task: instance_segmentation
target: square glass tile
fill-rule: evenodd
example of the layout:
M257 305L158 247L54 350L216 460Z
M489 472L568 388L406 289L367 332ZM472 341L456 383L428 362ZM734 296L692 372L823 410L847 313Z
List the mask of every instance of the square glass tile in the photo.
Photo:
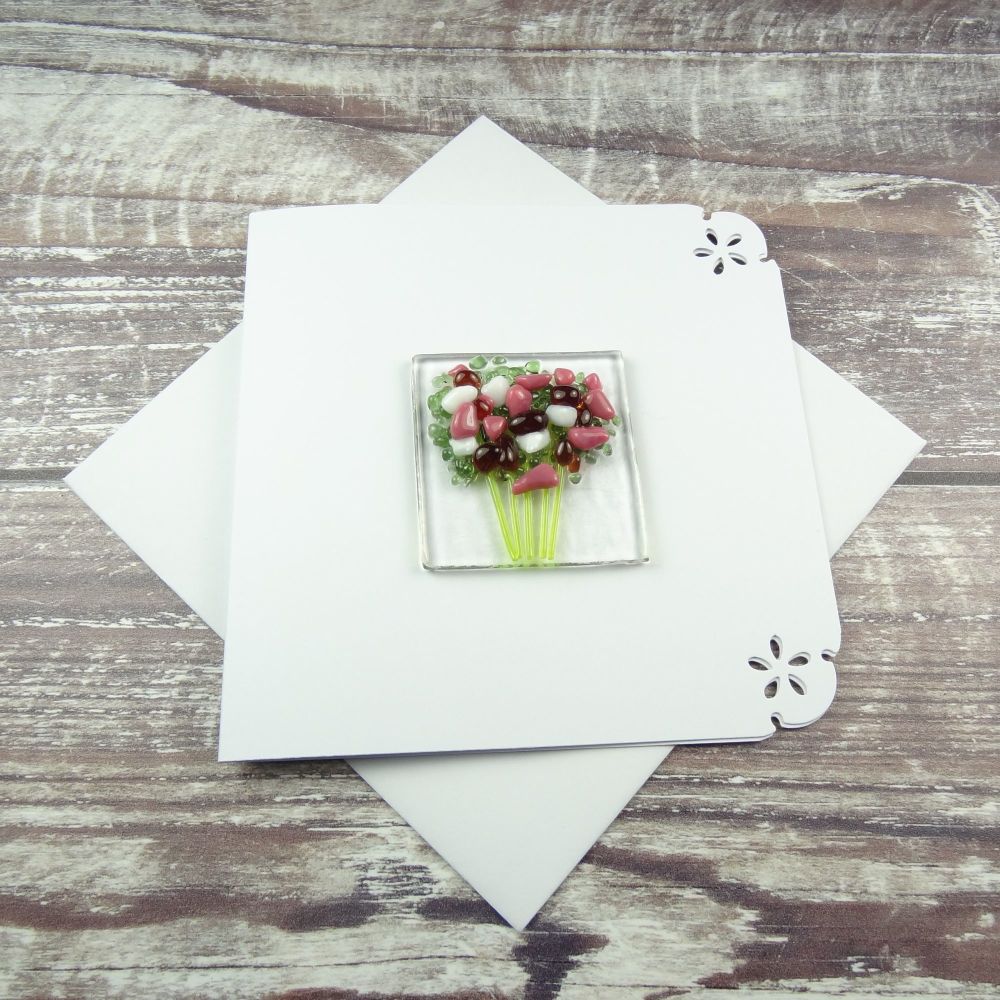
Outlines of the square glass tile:
M624 359L619 351L524 356L417 355L412 360L412 377L420 547L423 566L431 570L563 567L642 563L649 560L639 482L631 432ZM556 372L560 368L571 381L562 386L531 375ZM487 418L475 410L477 397L492 397L493 409ZM598 377L601 396L589 398L599 417L586 404L594 386L584 380L590 374ZM462 364L472 373L457 377L448 373ZM520 375L524 392L508 393Z

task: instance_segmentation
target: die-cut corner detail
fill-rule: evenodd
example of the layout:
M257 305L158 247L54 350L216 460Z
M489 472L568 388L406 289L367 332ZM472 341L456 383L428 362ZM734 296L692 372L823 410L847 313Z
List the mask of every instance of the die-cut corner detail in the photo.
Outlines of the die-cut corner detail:
M832 702L836 687L836 678L833 652L825 648L817 654L806 651L798 651L788 654L780 635L772 635L768 641L766 654L750 656L747 661L749 668L761 675L760 694L775 725L787 728L796 728L807 725L820 717Z
M744 253L740 252L744 237L738 232L732 232L724 238L720 238L719 234L714 228L708 227L705 232L705 239L708 245L695 248L693 252L695 257L709 259L714 274L719 275L724 273L727 262L741 266L747 265L748 259Z
M693 255L708 265L715 276L752 269L759 263L768 263L770 259L766 237L757 224L746 216L738 213L722 211L704 212L695 223L692 237Z

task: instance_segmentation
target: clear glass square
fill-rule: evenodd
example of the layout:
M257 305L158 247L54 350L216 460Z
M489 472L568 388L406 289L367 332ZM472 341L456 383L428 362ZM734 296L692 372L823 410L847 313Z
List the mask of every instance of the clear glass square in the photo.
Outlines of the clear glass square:
M421 564L431 570L569 567L640 564L648 561L646 533L630 420L624 359L619 351L521 356L482 355L476 357L442 354L416 355L411 363ZM554 383L532 390L531 409L553 415L547 424L548 443L529 455L542 439L510 435L509 430L492 443L479 416L474 436L469 425L459 429L466 437L452 437L452 421L457 398L443 399L455 386L451 371L464 364L482 383L463 377L480 397L497 376L512 384L518 375L563 371L573 373L572 387L580 393L580 402L569 401L580 413L593 389L583 380L596 373L601 391L614 410L614 418L591 416L589 427L608 434L607 443L592 445L590 441L603 435L573 433L572 440L584 447L572 448L580 469L561 465L555 454L557 443L570 437L570 429L555 423L573 417L565 410L548 410ZM519 445L520 464L516 471L476 469L475 455L454 455L454 450L482 449L494 442L502 450L509 436ZM515 494L517 481L530 469L546 486ZM493 415L511 419L505 404L494 403ZM476 402L467 389L458 405ZM498 382L492 396L501 398L504 386ZM484 454L479 465L492 461ZM598 411L603 407L591 396Z

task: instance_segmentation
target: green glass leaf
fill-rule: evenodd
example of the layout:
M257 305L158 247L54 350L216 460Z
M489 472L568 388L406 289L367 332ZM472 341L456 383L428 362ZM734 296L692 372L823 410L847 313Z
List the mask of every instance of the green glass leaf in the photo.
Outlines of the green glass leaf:
M432 381L432 385L436 388L440 388L450 384L449 376L442 374L438 374Z
M524 366L527 372L534 374L539 374L541 367L539 360L530 360Z
M608 456L612 455L613 450L610 443L606 443L602 449L604 455Z
M612 418L612 423L616 426L621 426L622 422L621 416L616 414L614 418Z
M576 484L580 484L582 477L581 473L577 472L569 475L568 479L571 483Z
M507 361L505 357L497 355L493 357L491 363L494 365L505 365Z
M440 404L444 397L451 389L450 384L440 389L429 397L427 401L428 408L435 417L442 418L445 412Z
M447 447L442 450L442 457L444 461L448 462L454 458L454 454L451 448Z
M469 361L469 366L474 370L478 370L484 368L487 363L486 358L482 355L478 355Z
M582 371L576 373L575 378L576 383L584 384L585 375Z

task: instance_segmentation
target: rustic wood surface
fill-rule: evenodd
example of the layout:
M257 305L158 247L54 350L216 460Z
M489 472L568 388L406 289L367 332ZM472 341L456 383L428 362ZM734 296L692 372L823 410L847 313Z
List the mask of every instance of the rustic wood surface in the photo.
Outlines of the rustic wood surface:
M840 996L996 996L1000 977L1000 617L996 515L1000 501L1000 148L1000 17L992 0L907 0L519 3L66 2L0 5L0 687L0 997L282 997L286 1000L702 998L726 988L768 998L804 991ZM246 213L257 206L377 200L478 114L486 113L609 202L685 201L743 212L759 220L782 267L795 337L930 440L924 453L833 562L844 621L840 699L819 725L757 745L680 749L670 757L523 935L512 931L341 762L236 767L214 763L221 642L58 481L67 471L239 320Z

